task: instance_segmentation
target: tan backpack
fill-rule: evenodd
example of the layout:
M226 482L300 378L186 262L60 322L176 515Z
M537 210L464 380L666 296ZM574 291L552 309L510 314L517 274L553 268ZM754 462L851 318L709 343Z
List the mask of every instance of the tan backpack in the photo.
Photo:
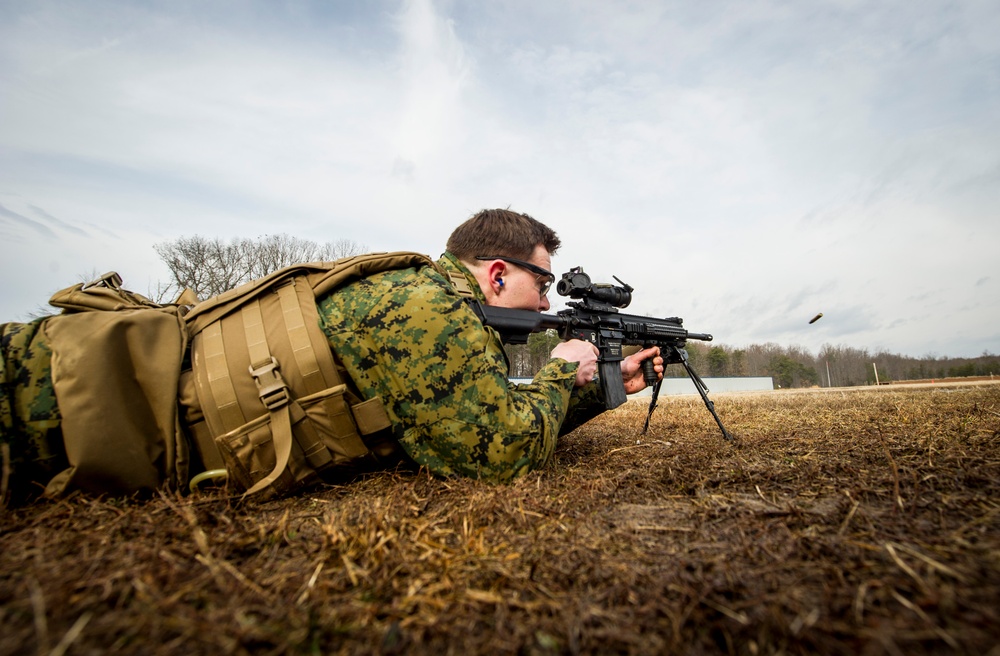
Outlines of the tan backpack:
M427 256L408 252L368 254L336 261L291 266L196 305L185 317L191 342L191 370L180 377L180 397L188 425L208 470L225 467L230 484L251 494L282 495L314 483L328 470L354 466L364 459L392 453L396 446L388 438L389 418L379 397L363 401L353 391L347 375L339 368L319 323L316 299L343 285L382 271L434 264Z
M185 485L188 477L188 445L177 416L176 385L187 345L187 335L182 316L188 304L196 300L193 293L185 293L173 304L160 304L121 288L121 278L113 271L89 283L74 285L57 293L50 299L50 304L63 310L63 314L46 318L42 325L52 353L51 364L52 381L59 408L63 440L69 467L55 476L46 486L45 496L56 497L76 489L98 494L126 495L145 490Z
M71 287L55 295L49 302L69 313L50 318L46 328L53 347L53 381L63 420L63 435L71 467L52 481L46 491L53 496L76 486L88 491L126 494L143 489L186 484L189 465L186 430L210 476L225 471L231 487L266 498L282 495L319 481L323 473L393 453L398 448L388 436L389 418L380 399L361 400L338 365L319 324L316 299L350 282L387 270L434 265L428 256L407 252L369 254L328 262L294 265L197 304L187 311L194 294L184 294L173 304L161 305L121 288L121 279L113 272L92 283ZM190 369L182 371L183 356L190 343Z

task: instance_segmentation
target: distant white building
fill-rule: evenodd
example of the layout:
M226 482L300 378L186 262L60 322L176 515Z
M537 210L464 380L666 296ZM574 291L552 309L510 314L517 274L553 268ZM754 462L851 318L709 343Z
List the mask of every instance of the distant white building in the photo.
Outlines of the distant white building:
M715 393L749 391L774 391L773 377L719 377L715 378L703 377L703 381L708 388L710 394ZM663 378L660 395L682 395L698 393L693 383L689 377L679 378ZM531 378L510 378L512 382L519 384L531 383ZM647 388L631 397L651 396L651 388Z
M701 377L710 393L716 393L750 391L774 391L773 377ZM698 393L693 382L689 377L679 378L663 378L660 395L682 395ZM651 395L651 387L631 396L639 397Z

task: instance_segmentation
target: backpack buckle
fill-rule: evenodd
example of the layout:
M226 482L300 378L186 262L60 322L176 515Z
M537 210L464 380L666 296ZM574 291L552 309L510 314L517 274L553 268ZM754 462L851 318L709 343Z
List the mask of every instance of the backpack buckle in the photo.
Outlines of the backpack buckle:
M120 290L123 283L123 280L117 272L110 271L95 279L83 284L80 290L85 290L90 288L101 287L117 291Z
M288 404L291 400L288 386L280 374L277 360L272 356L269 361L257 366L250 364L249 371L258 388L260 400L269 411L276 410Z

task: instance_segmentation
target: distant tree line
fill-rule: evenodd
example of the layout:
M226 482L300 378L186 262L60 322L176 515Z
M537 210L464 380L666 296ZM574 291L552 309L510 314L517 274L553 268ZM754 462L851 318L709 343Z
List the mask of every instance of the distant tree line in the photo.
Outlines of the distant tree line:
M692 366L704 377L772 377L776 387L789 388L872 385L876 383L876 369L879 383L939 378L1000 375L1000 356L986 353L976 358L923 357L917 358L880 351L873 353L867 350L841 346L824 345L817 356L800 347L785 347L772 343L736 348L720 345L711 346L698 342L688 342L686 349ZM551 349L559 340L553 331L531 335L527 345L507 346L513 376L530 378L544 364ZM679 364L667 367L666 377L686 377L686 372Z
M506 349L510 363L510 376L517 378L532 378L548 360L550 352L561 340L554 330L530 334L526 345L508 345Z
M736 376L771 376L776 385L783 388L821 386L853 386L876 384L876 370L879 383L897 381L958 377L1000 375L1000 357L987 352L976 358L923 357L918 358L881 351L872 352L868 350L842 346L824 345L816 356L801 347L785 347L772 343L737 348L689 342L687 348L690 360L698 371L713 377ZM684 376L681 370L667 375Z

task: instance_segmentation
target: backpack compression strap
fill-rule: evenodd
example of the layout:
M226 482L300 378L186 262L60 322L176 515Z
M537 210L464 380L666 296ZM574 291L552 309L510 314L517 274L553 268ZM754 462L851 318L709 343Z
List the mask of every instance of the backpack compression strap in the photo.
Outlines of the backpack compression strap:
M250 362L249 371L255 382L260 400L270 415L275 456L275 466L268 476L258 482L244 494L250 495L269 486L286 470L292 451L292 406L297 406L267 343L260 301L256 298L246 304L241 310ZM327 385L310 342L305 320L296 295L294 282L290 281L276 288L279 304L294 358L305 385L305 394L320 392ZM203 333L205 340L205 360L209 383L221 414L228 425L244 424L245 419L237 401L221 336L221 321L207 327ZM296 408L296 415L301 415L301 410ZM340 381L329 381L334 385Z

